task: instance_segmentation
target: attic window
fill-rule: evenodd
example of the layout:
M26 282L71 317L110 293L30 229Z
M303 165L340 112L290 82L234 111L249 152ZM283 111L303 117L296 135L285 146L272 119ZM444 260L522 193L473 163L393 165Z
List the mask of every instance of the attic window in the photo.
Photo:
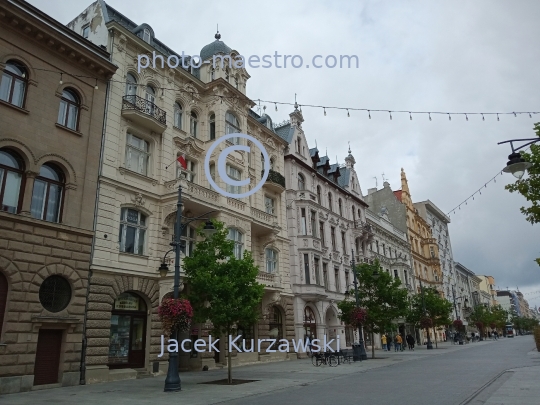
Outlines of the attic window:
M144 41L150 44L151 38L150 30L146 28L145 28L143 32L143 37L142 37Z
M89 36L90 29L90 25L89 24L85 25L82 29L82 35L84 38L88 38Z

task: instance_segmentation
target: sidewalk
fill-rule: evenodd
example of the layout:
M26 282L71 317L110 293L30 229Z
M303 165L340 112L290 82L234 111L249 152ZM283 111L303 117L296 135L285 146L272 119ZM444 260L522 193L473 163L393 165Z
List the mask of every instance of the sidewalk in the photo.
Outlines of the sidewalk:
M441 342L438 349L428 350L423 345L414 351L394 352L375 351L376 359L372 360L370 351L366 361L343 364L336 367L323 366L317 367L313 366L310 359L295 360L257 365L242 366L233 368L233 379L258 380L254 382L234 386L207 384L200 384L227 378L226 369L203 372L189 372L181 373L182 386L181 401L193 405L214 404L229 400L233 400L259 394L269 394L286 388L300 387L322 381L336 379L356 373L362 373L372 369L390 366L402 361L409 361L475 347L492 343L488 341L462 346ZM138 404L170 404L171 400L180 398L178 393L163 393L165 375L160 377L95 384L34 391L0 396L0 404L20 405L49 403L57 405L66 404L88 405L99 404L131 405Z

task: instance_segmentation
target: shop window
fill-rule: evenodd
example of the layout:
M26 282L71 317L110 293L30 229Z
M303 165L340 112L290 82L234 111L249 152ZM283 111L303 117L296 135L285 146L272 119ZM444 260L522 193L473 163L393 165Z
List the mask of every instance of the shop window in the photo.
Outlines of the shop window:
M269 337L278 340L283 339L283 323L282 314L280 310L277 306L273 306L270 314L269 331Z

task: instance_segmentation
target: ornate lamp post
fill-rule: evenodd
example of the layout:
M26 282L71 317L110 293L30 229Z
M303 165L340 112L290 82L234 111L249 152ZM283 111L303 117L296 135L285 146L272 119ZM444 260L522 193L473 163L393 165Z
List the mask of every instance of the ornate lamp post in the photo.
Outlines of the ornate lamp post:
M203 217L216 211L212 210L199 217L193 218L182 224L182 186L180 185L178 189L177 211L176 215L175 232L173 241L170 245L174 247L165 254L159 269L160 276L165 277L168 271L168 267L165 261L167 254L174 250L175 254L174 279L173 295L175 300L179 297L180 283L180 253L182 245L181 238L182 228L193 221L200 220L207 220L203 231L207 237L211 236L216 231L210 219ZM168 372L165 381L164 391L168 392L181 390L181 383L178 366L178 352L170 352L169 357ZM175 330L170 338L177 340L179 331Z
M529 138L525 139L516 139L499 142L498 145L506 143L510 143L511 148L513 153L508 156L509 162L508 160L507 165L503 170L503 172L510 173L519 180L522 178L526 170L532 166L531 162L526 162L517 151L527 146L535 143L540 142L540 138ZM527 142L517 148L514 148L513 143L516 142Z

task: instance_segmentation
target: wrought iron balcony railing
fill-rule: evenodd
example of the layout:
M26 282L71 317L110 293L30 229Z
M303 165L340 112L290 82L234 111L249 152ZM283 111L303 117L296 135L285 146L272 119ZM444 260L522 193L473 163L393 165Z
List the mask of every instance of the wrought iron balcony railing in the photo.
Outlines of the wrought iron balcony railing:
M281 174L278 172L271 169L270 168L268 177L266 181L274 183L279 185L285 188L285 177ZM264 169L261 173L261 178L264 174Z
M123 99L122 109L128 110L130 109L134 109L155 119L162 124L166 126L166 112L158 107L153 103L145 99L135 95L125 95Z

